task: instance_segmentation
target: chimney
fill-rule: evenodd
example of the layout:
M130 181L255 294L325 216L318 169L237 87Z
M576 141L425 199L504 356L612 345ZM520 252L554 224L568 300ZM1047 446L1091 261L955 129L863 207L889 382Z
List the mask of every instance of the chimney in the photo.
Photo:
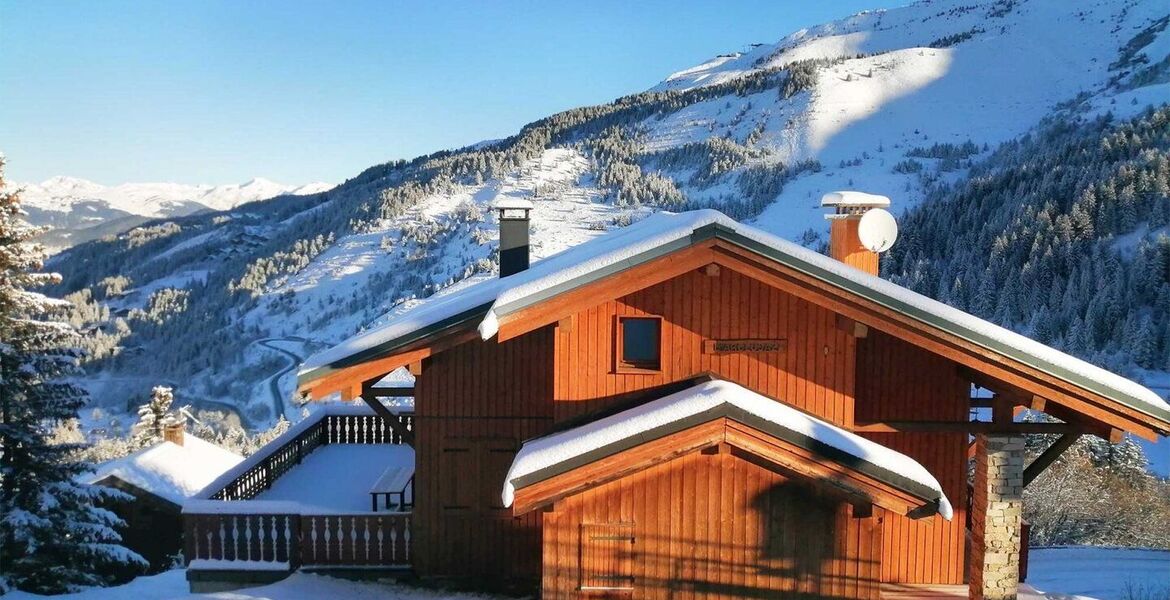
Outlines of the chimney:
M169 421L163 427L163 440L173 443L180 446L184 446L185 430L185 419L181 418L177 418Z
M834 209L834 213L825 215L830 222L830 256L839 261L876 276L879 271L879 254L864 245L858 231L863 215L873 209L884 209L890 206L890 199L884 196L852 191L829 192L822 197L821 206Z
M531 200L506 196L501 196L495 203L494 208L498 211L499 225L500 276L505 277L526 270L529 266L529 229L530 213L534 206Z

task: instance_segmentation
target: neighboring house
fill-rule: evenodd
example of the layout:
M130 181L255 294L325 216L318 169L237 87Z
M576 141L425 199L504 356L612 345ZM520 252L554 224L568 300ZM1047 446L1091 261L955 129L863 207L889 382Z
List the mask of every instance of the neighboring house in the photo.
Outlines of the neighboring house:
M362 399L367 409L327 404L314 419L260 454L249 468L211 485L186 512L192 588L256 581L255 571L383 566L483 589L538 589L543 598L619 597L668 598L894 597L900 586L952 586L945 593L981 598L1014 598L1027 545L1021 521L1023 487L1083 434L1119 441L1126 433L1153 440L1170 432L1170 407L1152 391L1111 373L876 277L878 257L860 242L857 223L865 212L889 203L879 196L826 195L831 219L831 258L706 210L655 216L527 266L528 203L500 205L502 275L435 299L307 360L299 375L299 388L312 398ZM412 507L385 513L264 497L315 448L385 442L392 437L413 447ZM389 411L376 384L403 366L413 375L414 413ZM1023 463L1023 433L1060 433L1059 441L1028 466ZM315 465L323 486L334 488L352 450L337 449L331 470ZM382 450L388 471L352 474L381 482L397 472L390 452ZM1025 409L1048 413L1060 423L1023 422L1015 417Z
M127 523L122 532L123 544L150 561L152 572L163 570L171 566L182 548L182 504L221 474L243 460L241 456L185 432L183 423L169 425L164 431L164 440L124 457L98 465L96 471L87 477L88 482L121 490L133 496L133 502L117 502L109 508Z

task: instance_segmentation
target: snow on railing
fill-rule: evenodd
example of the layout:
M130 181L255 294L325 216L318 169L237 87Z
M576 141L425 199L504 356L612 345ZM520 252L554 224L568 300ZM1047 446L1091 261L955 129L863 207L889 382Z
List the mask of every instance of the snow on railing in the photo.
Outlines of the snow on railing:
M403 444L403 438L367 405L332 403L321 406L300 422L231 469L222 474L199 494L197 498L235 501L250 500L271 487L278 478L300 463L309 454L321 446L328 444ZM413 414L397 414L396 419L409 430L413 430Z
M406 566L410 564L412 531L411 512L308 514L315 510L293 502L255 501L243 502L204 500L191 502L184 507L185 551L189 568L196 570L291 570L304 566Z

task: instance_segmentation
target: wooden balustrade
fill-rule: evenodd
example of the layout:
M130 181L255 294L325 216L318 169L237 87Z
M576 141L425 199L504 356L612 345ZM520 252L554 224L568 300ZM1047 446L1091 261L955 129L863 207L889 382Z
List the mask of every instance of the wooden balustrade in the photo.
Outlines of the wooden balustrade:
M188 514L184 516L185 556L189 564L196 561L210 567L231 569L230 563L257 565L267 564L272 569L284 568L293 569L300 565L301 516L293 514Z
M379 415L325 415L289 440L277 439L257 452L263 458L219 490L210 495L211 500L249 500L270 488L273 482L300 462L313 451L326 444L402 444L403 440ZM413 414L401 414L396 417L408 430L413 430Z
M301 556L304 565L334 565L379 566L410 565L411 555L411 513L372 513L334 516L302 516Z
M411 513L387 513L324 515L274 514L216 514L184 514L185 555L191 568L203 569L242 570L291 570L304 566L405 566L411 564Z

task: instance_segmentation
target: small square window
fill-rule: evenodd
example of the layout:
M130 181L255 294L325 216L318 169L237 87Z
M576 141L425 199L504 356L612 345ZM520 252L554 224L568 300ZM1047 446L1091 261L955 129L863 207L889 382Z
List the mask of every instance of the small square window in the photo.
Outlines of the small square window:
M618 368L628 370L660 370L661 338L661 317L619 317Z

